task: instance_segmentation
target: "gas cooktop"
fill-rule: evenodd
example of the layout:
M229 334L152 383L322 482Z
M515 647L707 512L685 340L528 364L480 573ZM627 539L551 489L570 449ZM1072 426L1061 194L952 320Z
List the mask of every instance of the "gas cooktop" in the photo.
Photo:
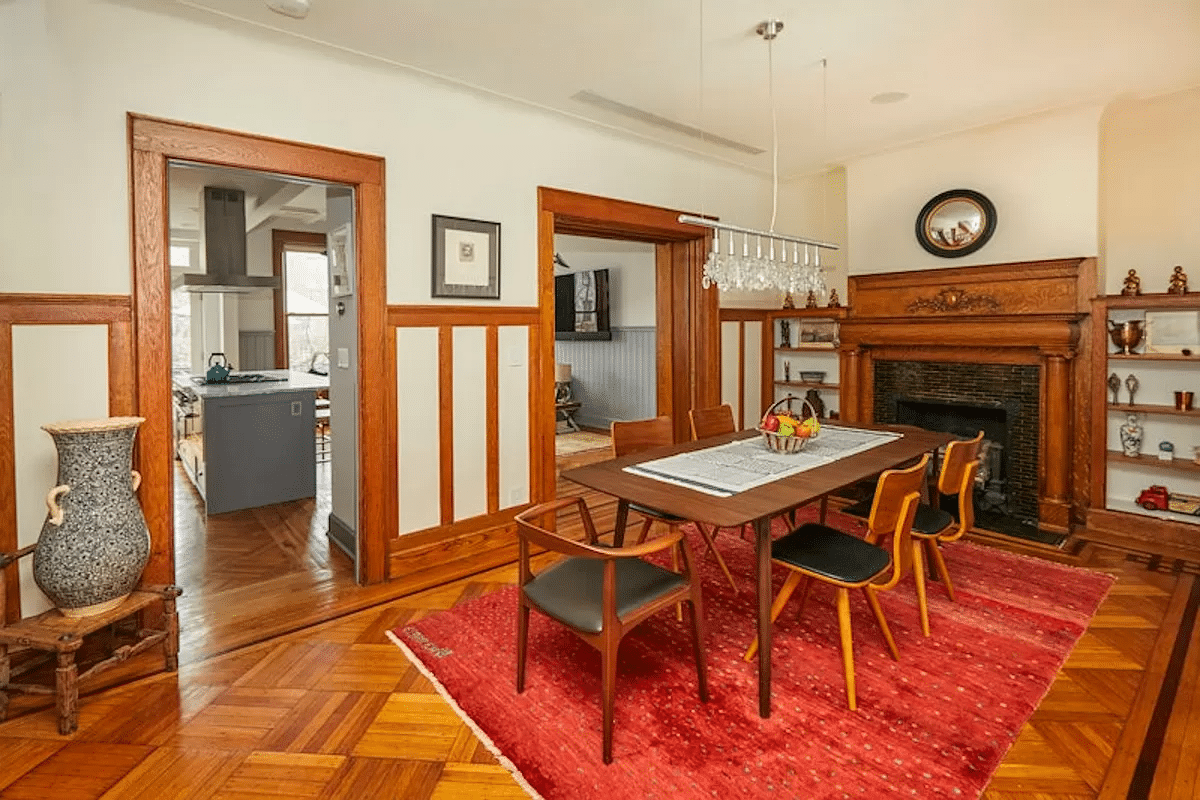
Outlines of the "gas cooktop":
M218 381L210 381L204 376L194 376L190 379L197 385L206 385L213 384L217 385L228 384L253 383L266 382L279 382L288 380L288 377L279 377L258 373L234 373L229 375L225 379Z

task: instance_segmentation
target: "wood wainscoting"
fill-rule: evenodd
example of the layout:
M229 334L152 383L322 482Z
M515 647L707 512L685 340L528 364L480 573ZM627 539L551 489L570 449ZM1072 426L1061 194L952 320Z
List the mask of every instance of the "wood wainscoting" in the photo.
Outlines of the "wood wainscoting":
M1090 347L1090 301L1096 289L1095 258L1074 258L956 268L850 276L848 317L842 322L840 356L843 417L849 421L874 421L874 363L880 361L1012 364L1036 365L1040 372L1038 494L1039 525L1048 531L1067 534L1072 524L1083 524L1083 510L1088 506L1091 396Z
M0 293L0 552L10 552L18 549L18 530L15 449L13 327L28 325L103 325L107 327L108 382L107 391L109 416L122 416L135 414L133 371L132 301L128 295L25 294ZM22 619L20 582L17 565L13 563L4 571L6 622ZM47 360L47 370L55 369L53 363Z

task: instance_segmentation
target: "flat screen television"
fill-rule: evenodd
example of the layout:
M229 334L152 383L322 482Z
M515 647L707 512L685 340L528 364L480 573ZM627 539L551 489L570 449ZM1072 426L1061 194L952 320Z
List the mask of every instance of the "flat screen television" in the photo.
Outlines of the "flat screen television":
M611 340L609 292L609 269L585 270L555 276L555 340Z

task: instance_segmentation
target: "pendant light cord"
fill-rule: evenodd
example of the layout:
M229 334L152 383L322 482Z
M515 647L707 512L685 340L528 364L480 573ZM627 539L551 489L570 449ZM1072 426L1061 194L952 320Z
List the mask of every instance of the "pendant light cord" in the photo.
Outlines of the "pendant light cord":
M778 194L778 145L777 112L774 94L773 67L773 36L767 40L768 48L768 82L769 100L771 111L772 135L772 211L770 224L768 230L773 233L776 225Z

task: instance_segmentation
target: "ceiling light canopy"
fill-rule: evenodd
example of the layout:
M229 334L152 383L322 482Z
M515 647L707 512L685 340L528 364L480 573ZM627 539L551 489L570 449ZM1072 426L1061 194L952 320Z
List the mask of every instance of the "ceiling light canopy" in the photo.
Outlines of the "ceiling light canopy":
M286 16L299 19L305 18L309 12L311 3L310 0L265 0L266 5L273 11Z
M708 218L685 214L680 215L679 222L707 227L713 229L712 248L704 266L702 284L705 289L715 285L722 290L777 290L790 293L823 297L827 290L824 271L820 264L820 250L825 249L836 250L838 245L809 238L775 232L778 192L778 143L777 120L773 81L773 41L783 29L783 21L770 19L759 24L755 30L768 44L768 80L772 125L771 139L772 161L772 214L769 228L765 231L720 222ZM826 62L822 58L823 86Z

